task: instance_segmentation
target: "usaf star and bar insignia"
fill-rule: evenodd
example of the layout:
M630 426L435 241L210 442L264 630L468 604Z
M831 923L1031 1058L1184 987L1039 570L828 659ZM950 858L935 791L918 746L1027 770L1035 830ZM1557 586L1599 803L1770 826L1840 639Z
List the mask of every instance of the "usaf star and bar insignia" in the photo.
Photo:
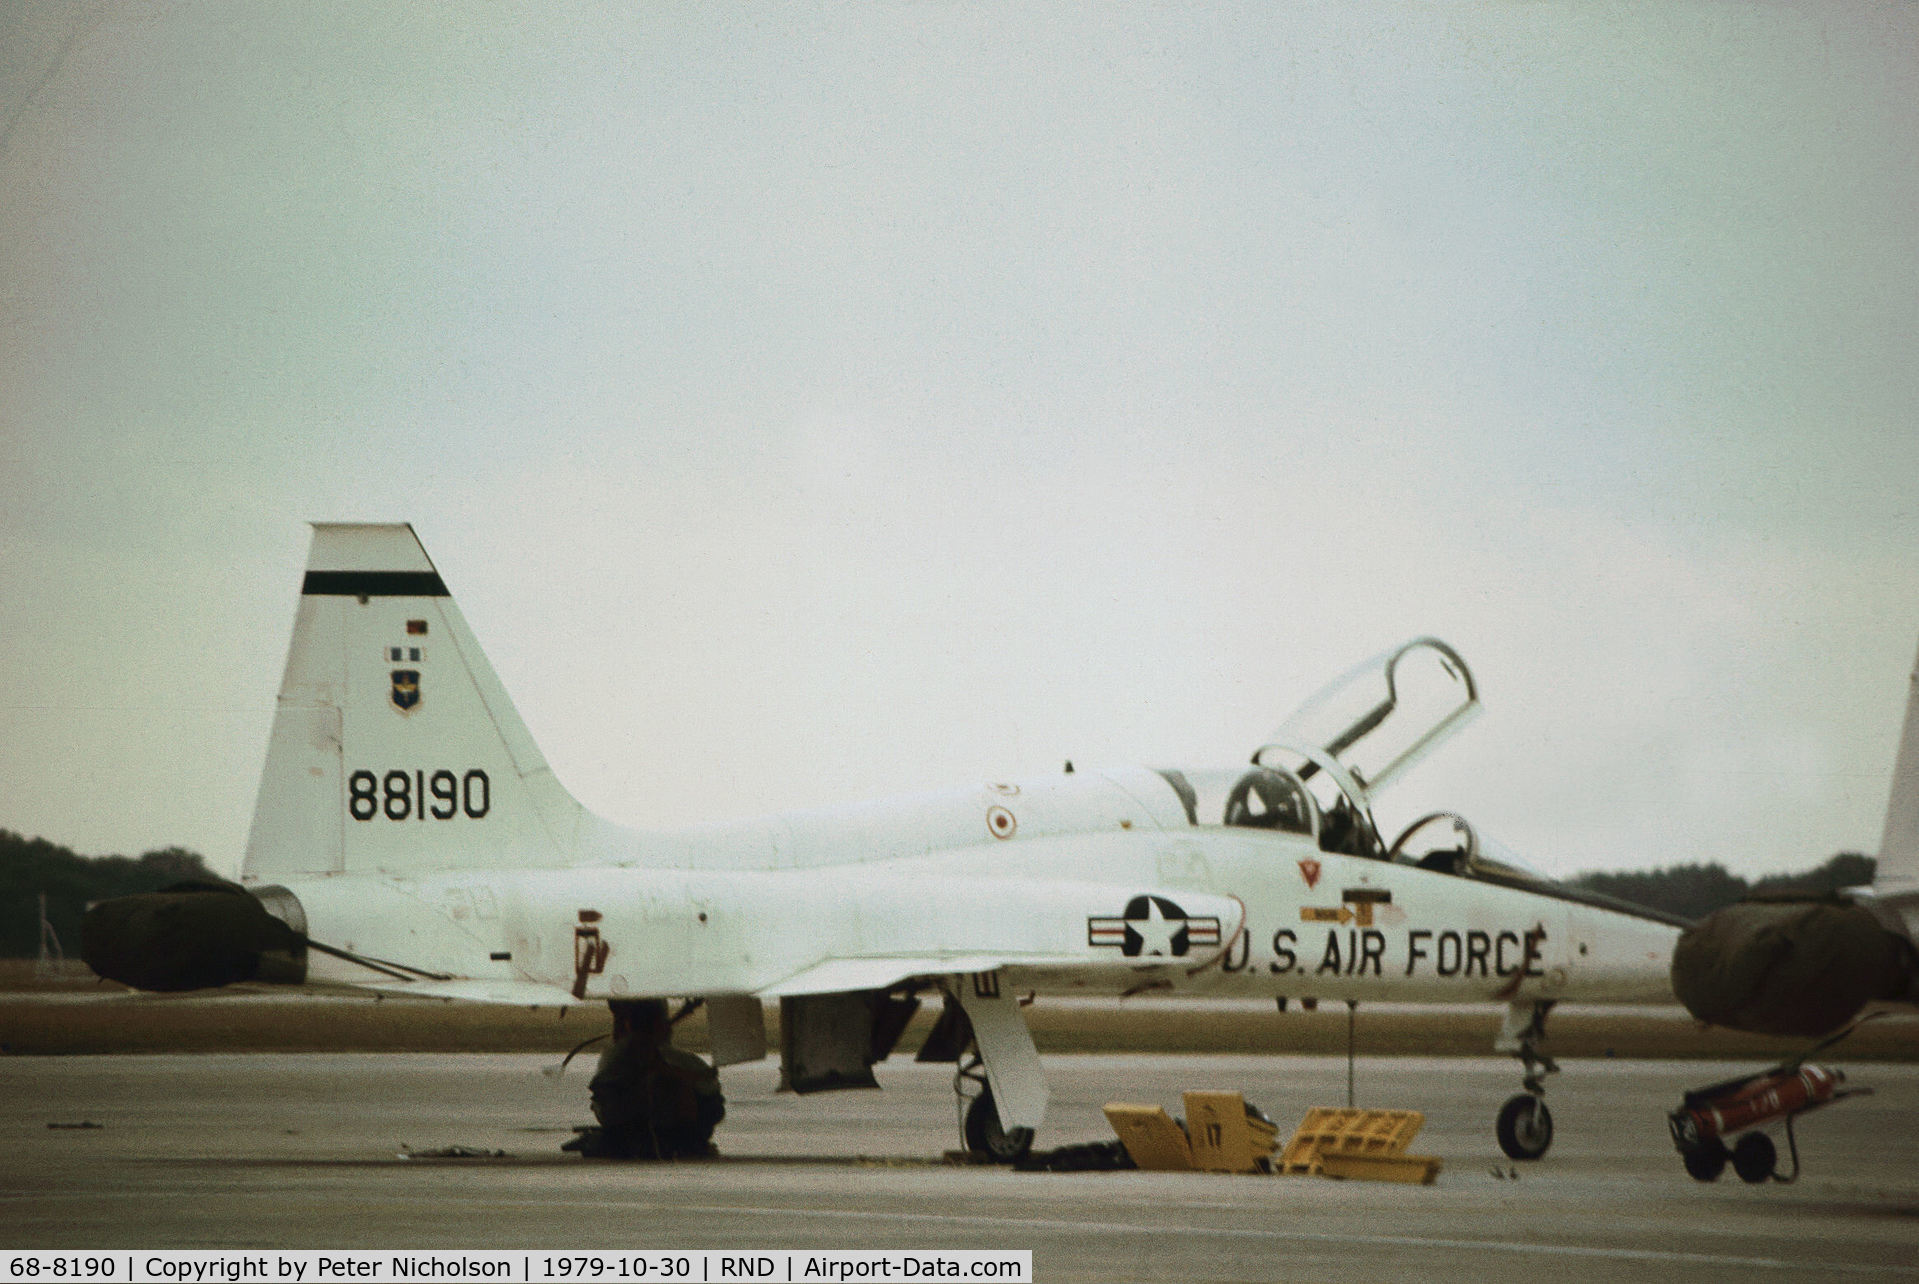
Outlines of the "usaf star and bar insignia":
M1196 948L1218 947L1223 932L1217 916L1189 916L1174 902L1161 896L1139 895L1129 901L1121 917L1094 916L1087 919L1089 946L1118 947L1124 957L1183 957Z

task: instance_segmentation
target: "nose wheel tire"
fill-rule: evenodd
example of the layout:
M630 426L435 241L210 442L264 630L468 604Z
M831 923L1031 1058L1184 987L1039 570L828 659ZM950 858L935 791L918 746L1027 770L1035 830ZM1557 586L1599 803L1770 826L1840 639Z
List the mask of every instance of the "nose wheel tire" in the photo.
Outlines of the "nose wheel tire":
M997 1164L1014 1164L1031 1150L1035 1132L1029 1128L1003 1129L990 1089L981 1092L969 1105L964 1120L964 1138L968 1151L975 1156Z
M1496 1133L1501 1149L1508 1157L1519 1160L1532 1160L1541 1157L1550 1146L1553 1135L1553 1124L1550 1112L1543 1100L1531 1094L1519 1094L1508 1100L1499 1113L1496 1125Z

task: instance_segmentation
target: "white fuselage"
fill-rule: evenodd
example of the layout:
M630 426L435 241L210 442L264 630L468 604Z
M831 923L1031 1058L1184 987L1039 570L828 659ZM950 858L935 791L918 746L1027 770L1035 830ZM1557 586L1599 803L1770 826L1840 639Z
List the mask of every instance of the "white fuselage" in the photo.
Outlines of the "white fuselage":
M1624 1003L1670 999L1667 969L1677 928L1554 894L1405 864L1324 852L1305 834L1190 823L1172 786L1151 770L1117 768L653 834L596 823L577 840L578 863L312 876L282 881L301 901L313 939L426 972L571 991L582 1000L875 988L910 976L993 970L1020 992L1112 996L1141 993L1444 1002L1569 1000ZM350 961L314 958L313 978L364 984L368 972ZM379 813L358 824L406 826Z

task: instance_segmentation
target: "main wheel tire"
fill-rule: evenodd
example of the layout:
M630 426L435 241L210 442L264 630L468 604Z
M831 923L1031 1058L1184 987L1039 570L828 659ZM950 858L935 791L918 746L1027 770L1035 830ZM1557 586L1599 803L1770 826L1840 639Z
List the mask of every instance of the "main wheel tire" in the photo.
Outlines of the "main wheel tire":
M1750 1132L1739 1139L1732 1151L1731 1161L1735 1171L1742 1180L1751 1184L1763 1183L1772 1177L1775 1171L1777 1155L1775 1145L1768 1135L1758 1132Z
M1506 1155L1517 1160L1534 1160L1546 1153L1552 1141L1553 1127L1551 1114L1543 1100L1530 1094L1518 1094L1504 1104L1497 1118L1496 1133L1499 1144Z
M983 1091L969 1106L965 1116L964 1135L968 1152L994 1163L1011 1165L1024 1157L1031 1149L1034 1139L1034 1130L1027 1128L1003 1129L999 1118L996 1104L990 1090Z
M1730 1155L1722 1140L1717 1137L1709 1137L1697 1146L1682 1153L1682 1161L1688 1174L1696 1180L1709 1183L1715 1181L1722 1175Z

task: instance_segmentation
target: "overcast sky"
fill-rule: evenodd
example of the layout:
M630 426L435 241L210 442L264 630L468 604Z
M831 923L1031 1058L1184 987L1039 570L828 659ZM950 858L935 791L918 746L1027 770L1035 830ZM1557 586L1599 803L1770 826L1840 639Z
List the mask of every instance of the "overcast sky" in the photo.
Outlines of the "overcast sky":
M1551 873L1716 859L1744 876L1876 847L1919 614L1919 9L1909 4L531 6L24 3L0 11L0 825L99 854L182 844L238 868L312 520L412 520L555 769L589 806L633 825L671 824L1108 762L1233 764L1326 678L1403 637L1436 632L1475 665L1488 713L1384 799L1384 821L1451 804Z

